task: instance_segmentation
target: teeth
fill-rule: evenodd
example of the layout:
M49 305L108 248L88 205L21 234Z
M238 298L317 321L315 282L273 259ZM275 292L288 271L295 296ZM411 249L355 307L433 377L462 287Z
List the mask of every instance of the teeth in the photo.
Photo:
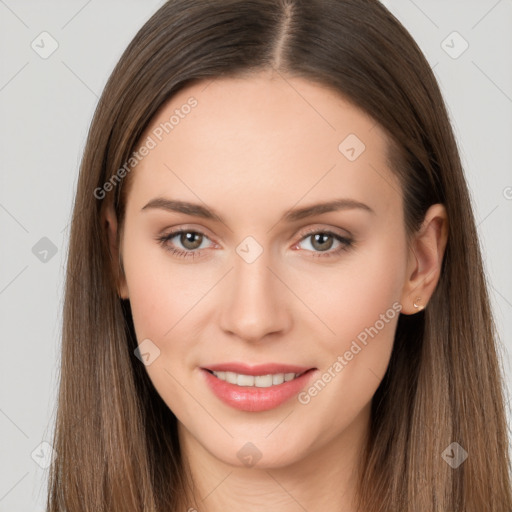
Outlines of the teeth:
M242 374L238 374L233 372L217 371L211 372L218 378L229 383L244 387L258 387L265 388L274 385L278 385L292 380L302 374L288 373L270 374L258 376L254 376Z
M272 376L272 384L274 385L278 385L284 382L285 378L285 375L283 374L276 374Z

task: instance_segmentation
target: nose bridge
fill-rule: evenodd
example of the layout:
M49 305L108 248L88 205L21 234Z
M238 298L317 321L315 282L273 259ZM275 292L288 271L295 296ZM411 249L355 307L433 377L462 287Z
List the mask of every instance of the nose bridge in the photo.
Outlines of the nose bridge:
M240 244L234 258L234 269L228 284L227 299L224 303L221 325L224 330L231 332L244 339L256 341L271 333L285 330L289 325L290 320L285 305L285 297L279 281L268 267L272 268L272 264L269 251L263 251L254 259L254 247L249 246L248 254L252 253L252 257L247 257L243 250L247 245Z

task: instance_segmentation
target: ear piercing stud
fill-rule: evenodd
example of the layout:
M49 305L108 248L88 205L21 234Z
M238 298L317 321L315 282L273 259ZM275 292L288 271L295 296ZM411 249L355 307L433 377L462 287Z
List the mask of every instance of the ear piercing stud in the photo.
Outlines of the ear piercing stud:
M418 309L418 311L419 311L423 310L425 306L421 304L420 304L422 299L420 298L422 297L418 297L414 300L413 304L414 308Z

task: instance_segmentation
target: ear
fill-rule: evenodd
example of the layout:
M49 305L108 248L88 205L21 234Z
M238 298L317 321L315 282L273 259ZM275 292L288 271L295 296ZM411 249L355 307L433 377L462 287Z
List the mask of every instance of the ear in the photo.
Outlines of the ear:
M119 297L123 299L128 299L128 290L122 262L122 255L119 247L121 240L118 241L118 225L117 216L112 205L107 205L102 214L102 224L107 232L107 236L109 245L109 249L111 257L112 269Z
M403 287L401 301L403 314L413 314L425 308L435 289L440 277L441 268L448 237L448 220L445 207L441 204L434 204L427 211L423 222L418 232L414 235L409 247L409 255L405 282Z

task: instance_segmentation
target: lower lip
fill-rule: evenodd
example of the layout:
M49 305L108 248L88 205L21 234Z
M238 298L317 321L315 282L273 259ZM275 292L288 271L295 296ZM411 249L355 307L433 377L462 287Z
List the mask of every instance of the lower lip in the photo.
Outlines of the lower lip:
M313 375L314 370L309 370L299 377L290 381L264 388L254 387L244 387L229 383L216 377L207 370L201 369L209 386L213 393L225 403L230 406L243 411L256 412L264 411L276 408L300 392L306 385Z

